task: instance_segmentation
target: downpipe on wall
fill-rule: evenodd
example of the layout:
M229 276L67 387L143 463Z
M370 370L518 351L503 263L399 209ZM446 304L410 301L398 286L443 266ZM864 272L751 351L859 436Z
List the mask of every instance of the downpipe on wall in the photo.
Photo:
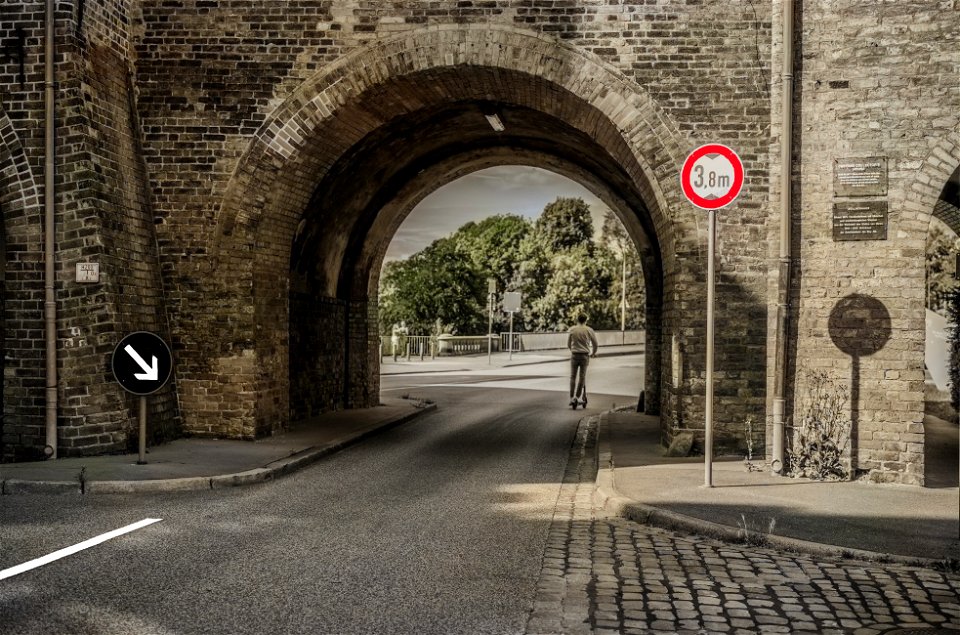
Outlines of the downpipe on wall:
M54 239L55 219L55 82L54 66L56 52L55 37L55 0L46 0L45 7L45 176L44 194L45 206L44 231L44 279L45 299L44 303L46 356L46 411L46 445L43 451L48 458L57 459L57 359L55 277L55 243Z
M788 369L789 296L791 281L791 232L793 122L794 0L783 0L783 35L781 133L781 183L780 236L775 364L775 380L773 402L773 446L771 467L774 473L781 473L784 468L785 395Z

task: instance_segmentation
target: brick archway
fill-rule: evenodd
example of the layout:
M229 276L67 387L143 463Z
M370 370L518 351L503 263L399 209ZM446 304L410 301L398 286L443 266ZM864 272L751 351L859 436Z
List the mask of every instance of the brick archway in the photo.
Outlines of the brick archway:
M952 132L937 141L930 151L918 171L905 200L905 209L919 224L918 228L924 236L929 231L929 227L945 185L960 166L960 123ZM960 235L960 227L945 220L956 232Z
M181 395L188 430L213 431L204 411L210 392L224 392L221 403L230 403L228 428L232 436L255 437L284 425L290 413L290 346L300 354L310 347L310 363L328 385L313 388L326 395L320 409L371 405L379 398L377 362L371 353L376 304L359 286L343 285L344 264L368 243L384 237L369 235L378 213L397 195L399 188L422 171L461 153L509 146L578 167L574 169L627 187L646 240L657 246L656 260L666 285L676 277L676 244L695 242L697 223L681 200L677 167L692 144L642 87L593 56L545 36L507 27L465 25L427 28L383 41L343 58L301 85L261 126L234 172L218 212L210 287L219 307L241 318L209 327L216 341L207 344L213 356L197 374L181 364ZM309 344L291 334L291 314L318 324L326 335ZM495 138L481 115L486 108L499 109L509 126L506 136ZM293 246L307 242L310 258L300 258ZM309 306L295 306L297 293L313 299ZM670 316L669 293L662 314ZM210 418L223 419L220 411L209 411Z
M662 333L663 281L662 261L657 237L643 226L634 211L643 207L643 201L631 200L626 187L603 178L575 163L558 156L515 147L500 147L491 149L475 150L452 156L426 169L405 184L380 212L368 234L380 240L366 240L356 255L345 264L340 284L342 294L354 296L361 293L370 298L376 297L382 262L393 236L404 220L422 199L437 189L475 171L494 166L521 165L546 169L579 183L600 199L621 219L641 258L642 274L647 304L645 308L645 327L648 344L645 349L645 371L643 390L653 407L648 410L655 413L660 397L661 352L660 343Z

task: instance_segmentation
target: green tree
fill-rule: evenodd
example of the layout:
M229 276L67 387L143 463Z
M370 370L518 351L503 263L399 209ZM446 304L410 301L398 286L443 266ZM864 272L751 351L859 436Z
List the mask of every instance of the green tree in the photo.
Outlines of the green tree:
M545 207L541 215L535 222L535 231L536 239L541 242L548 251L556 252L586 244L593 238L593 225L589 207L581 198L567 198L559 197Z
M474 266L469 257L451 238L441 238L408 259L387 264L381 277L379 307L381 333L389 333L392 324L405 321L413 334L426 334L431 332L438 319L459 333L470 334L486 331L486 283L483 274Z
M599 244L593 241L593 224L588 206L582 199L559 198L545 207L542 215L534 224L517 215L500 215L465 224L452 235L436 241L407 260L388 264L381 277L380 294L381 332L389 334L392 324L405 320L412 333L431 333L438 320L460 334L480 334L487 329L487 277L496 278L498 292L519 291L523 296L523 309L515 318L515 330L565 331L579 312L586 312L595 329L620 329L621 283L624 260L628 267L627 302L630 307L628 329L642 325L644 298L640 261L631 240L615 216L607 214ZM497 311L496 328L505 328L507 317Z
M613 276L612 294L613 311L617 317L617 328L619 328L621 315L621 301L626 296L625 325L628 330L643 328L645 321L645 288L640 255L619 219L609 210L605 213L601 233L601 243L612 250L617 261L617 270ZM624 277L627 285L624 293Z
M474 267L486 277L491 277L496 280L498 292L505 290L514 279L522 261L521 244L532 231L532 223L518 215L495 215L478 222L470 222L461 227L450 237L469 257Z
M582 311L588 315L595 328L610 328L612 319L609 299L612 282L610 253L589 245L581 245L574 248L559 251L552 256L549 265L550 274L546 279L544 292L541 296L530 299L527 324L535 330L544 331L555 331L564 330L572 324L576 314Z
M931 310L945 315L950 295L957 284L955 278L956 256L960 251L960 239L948 228L938 221L933 221L926 245L926 281L927 285L926 306Z

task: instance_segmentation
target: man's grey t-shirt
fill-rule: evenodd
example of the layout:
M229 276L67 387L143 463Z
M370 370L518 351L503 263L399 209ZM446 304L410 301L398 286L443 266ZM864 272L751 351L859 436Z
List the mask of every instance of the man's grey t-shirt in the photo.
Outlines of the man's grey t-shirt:
M584 325L577 325L570 328L568 332L568 347L573 354L594 354L598 347L598 343L594 330L588 326Z

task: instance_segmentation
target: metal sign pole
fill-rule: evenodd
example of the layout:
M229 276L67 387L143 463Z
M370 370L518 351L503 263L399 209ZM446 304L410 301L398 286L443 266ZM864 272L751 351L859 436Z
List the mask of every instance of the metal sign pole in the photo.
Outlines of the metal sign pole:
M512 310L510 313L509 342L509 359L512 360L513 346L513 319L514 313Z
M487 339L488 357L488 365L492 364L492 317L495 296L497 289L496 278L488 278L488 335Z
M145 453L146 455L146 432L147 410L147 396L141 396L139 400L139 458L137 462L138 465L142 465L146 464Z
M705 427L704 453L705 457L705 487L712 487L713 434L714 370L714 308L715 274L716 213L715 209L708 210L709 220L707 294L707 326Z
M492 364L492 322L493 300L493 292L488 295L488 335L487 339L488 357L488 365Z

